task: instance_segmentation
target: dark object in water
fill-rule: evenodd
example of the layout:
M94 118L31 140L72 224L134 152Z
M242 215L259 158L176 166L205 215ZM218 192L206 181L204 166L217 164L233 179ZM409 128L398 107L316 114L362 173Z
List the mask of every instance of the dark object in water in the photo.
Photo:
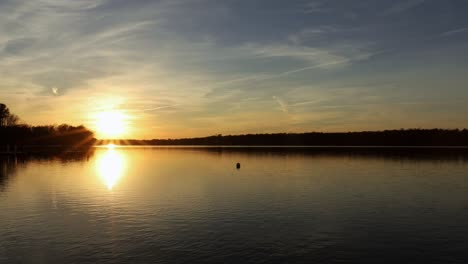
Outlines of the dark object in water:
M237 163L236 166L237 169L240 169L240 163Z

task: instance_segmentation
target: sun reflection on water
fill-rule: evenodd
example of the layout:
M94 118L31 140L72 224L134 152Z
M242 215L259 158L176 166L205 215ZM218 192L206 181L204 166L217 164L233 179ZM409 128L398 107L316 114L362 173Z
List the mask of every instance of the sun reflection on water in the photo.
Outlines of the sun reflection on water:
M97 159L96 168L97 172L99 176L106 186L107 186L108 190L112 190L115 185L123 175L125 171L126 167L126 161L124 155L118 150L114 148L108 148L106 152L101 156Z

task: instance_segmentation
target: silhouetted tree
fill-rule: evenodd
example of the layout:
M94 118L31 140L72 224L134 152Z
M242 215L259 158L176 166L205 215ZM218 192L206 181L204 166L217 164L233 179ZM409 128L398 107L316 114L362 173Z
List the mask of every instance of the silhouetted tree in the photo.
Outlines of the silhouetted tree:
M13 126L18 125L19 121L20 120L18 116L14 114L9 114L6 118L6 126Z
M7 118L10 116L10 112L8 108L5 104L1 103L0 104L0 127L6 126L7 122Z
M23 146L31 145L46 146L58 146L76 149L77 148L89 147L95 143L94 133L83 126L72 126L65 124L58 126L49 125L47 126L39 126L19 125L19 117L11 112L5 104L0 104L0 149L9 149L8 145Z

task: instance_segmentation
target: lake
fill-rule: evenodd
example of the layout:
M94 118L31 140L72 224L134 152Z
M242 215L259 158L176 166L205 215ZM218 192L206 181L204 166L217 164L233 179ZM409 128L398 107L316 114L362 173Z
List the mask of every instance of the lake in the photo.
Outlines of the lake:
M0 156L0 263L295 263L468 263L468 151L464 149L402 148L259 148L124 147L111 148L98 147L87 153L75 153L59 156L36 155ZM236 162L241 163L241 169L236 169Z

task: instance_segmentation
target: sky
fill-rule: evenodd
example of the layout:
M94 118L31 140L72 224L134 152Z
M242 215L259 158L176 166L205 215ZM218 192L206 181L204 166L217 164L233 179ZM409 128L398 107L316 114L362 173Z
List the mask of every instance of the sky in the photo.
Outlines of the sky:
M0 0L0 102L4 103L26 123L35 125L68 123L74 125L82 124L94 129L104 125L103 120L116 113L126 127L117 136L129 138L171 138L229 134L320 131L354 131L411 128L466 128L468 124L468 2L464 0L296 0L159 0ZM107 136L98 132L98 138Z

